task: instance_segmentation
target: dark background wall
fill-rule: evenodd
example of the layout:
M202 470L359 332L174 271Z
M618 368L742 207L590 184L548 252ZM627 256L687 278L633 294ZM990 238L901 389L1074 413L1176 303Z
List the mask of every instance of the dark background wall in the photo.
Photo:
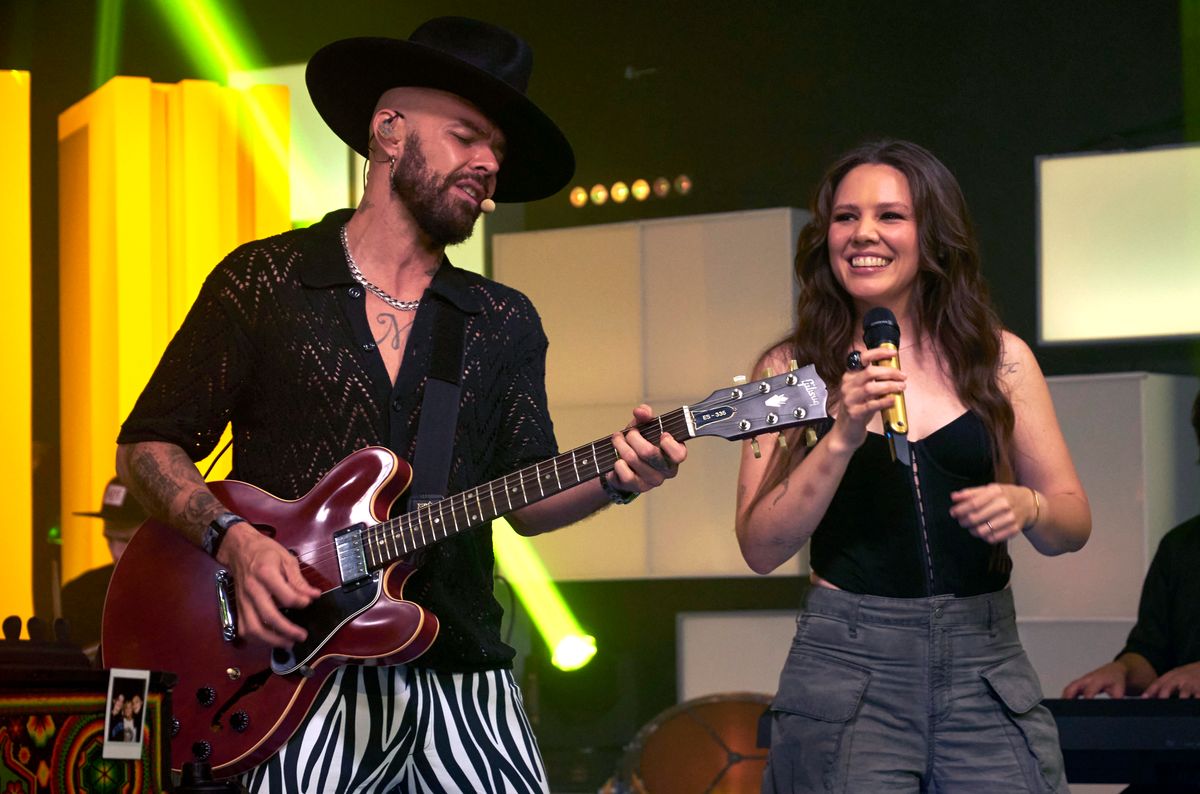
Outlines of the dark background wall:
M934 150L959 177L975 216L994 297L1008 326L1033 344L1036 338L1035 157L1081 150L1132 149L1184 141L1183 34L1179 0L1117 0L861 2L585 2L378 0L247 0L236 3L269 64L304 61L320 44L352 34L406 36L425 17L453 13L488 19L518 31L532 43L537 58L530 94L560 123L574 144L579 162L576 185L688 173L696 186L690 196L574 211L562 195L526 207L528 229L787 205L804 206L825 164L839 152L870 136L908 137ZM0 0L0 68L27 68L33 72L33 123L35 438L47 452L47 463L36 472L38 611L48 611L45 571L52 551L43 538L58 516L58 375L56 114L91 91L96 6L81 0ZM582 610L594 601L596 626L617 592L628 594L647 588L649 623L634 662L607 662L615 686L629 664L661 672L619 724L624 732L674 699L660 675L673 677L674 653L663 644L671 603L696 604L716 593L743 591L675 583L575 585ZM1200 370L1196 344L1181 342L1037 349L1047 375L1136 370L1191 374ZM169 83L197 76L151 0L124 0L118 72ZM796 601L769 584L746 605L792 607Z

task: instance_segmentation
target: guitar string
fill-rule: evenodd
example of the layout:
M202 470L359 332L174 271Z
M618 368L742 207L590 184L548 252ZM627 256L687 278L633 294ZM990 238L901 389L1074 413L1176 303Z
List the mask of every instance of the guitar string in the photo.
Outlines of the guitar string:
M546 469L549 462L554 461L556 471L569 472L574 476L574 467L561 466L559 460L567 455L548 460L435 503L365 528L363 536L363 545L375 568L371 547L388 549L387 554L393 560L505 514L486 510L480 513L493 513L490 517L453 530L420 529L421 525L430 523L435 509L441 525L446 526L445 513L448 508L468 519L471 506L481 506L493 500L510 506L509 510L516 510L537 500L517 499L518 504L513 505L514 500L507 496L508 486L527 493L538 492L540 499L538 468ZM331 541L298 556L299 561L312 567L317 567L337 557L337 545ZM560 489L564 490L611 471L616 459L615 449L609 445L599 469L584 476ZM398 536L410 538L399 542L403 548L399 548L394 539ZM558 492L557 488L546 496ZM598 450L597 461L602 457ZM497 493L504 498L496 499ZM396 548L394 554L389 548Z
M556 456L430 505L368 527L364 531L364 548L373 543L386 549L386 540L394 538L398 529L402 538L406 532L414 545L411 550L403 540L403 550L392 558L402 556L503 515L498 513L453 531L446 530L430 539L425 530L420 530L421 544L417 544L415 526L421 524L416 519L424 510L429 517L437 507L441 524L445 525L444 513L447 508L461 512L465 519L471 515L470 506L482 506L485 502L484 492L493 501L497 495L496 486L513 487L512 478L517 477L516 485L523 493L537 491L540 499L608 473L615 465L617 456L610 437ZM574 459L583 450L595 453L594 472L561 488L556 487L547 495L539 484L541 470L551 469L558 479L560 472L568 472L574 477ZM657 444L663 430L677 437L686 437L687 427L684 409L680 408L637 427L647 441ZM338 557L336 544L331 541L298 556L299 561L314 568ZM512 511L538 500L521 500L522 504L515 507L504 489L504 502ZM479 515L492 511L482 510Z
M479 506L501 494L505 497L496 501L511 505L513 500L506 495L508 486L533 493L539 480L538 469L548 469L546 464L553 462L555 471L568 472L574 477L574 467L564 465L572 453L568 452L497 479L466 492L454 495L432 505L416 509L397 517L366 528L364 535L364 547L383 535L394 536L398 530L415 541L422 514L426 515L425 524L436 508L440 519L448 507L466 515L470 514L469 505ZM609 442L604 450L597 450L597 459L604 458L600 469L565 486L562 491L610 471L616 460L615 450ZM330 541L297 558L310 565L317 565L336 557L336 545ZM422 541L409 550L407 541L398 556L412 552L457 533L448 532L430 539L426 530L418 530ZM609 440L606 439L578 449L589 449ZM509 508L517 509L533 500ZM491 518L498 517L504 513L496 513Z
M439 541L474 527L590 479L607 474L615 465L617 456L610 439L601 439L479 486L430 505L365 528L363 535L363 545L371 559L372 571ZM657 443L664 431L685 439L688 430L685 408L680 408L638 426L639 431L650 443ZM460 509L466 526L442 530L440 537L435 528L422 528L421 513L424 509L427 525L432 518L434 508L438 511L438 519L444 528L446 509L450 510L453 524ZM299 557L303 562L315 567L337 557L336 545L331 541ZM586 477L579 477L575 470L578 454L588 450L596 455L595 471ZM541 469L549 463L556 479L555 487L547 495L539 483ZM502 494L509 509L502 511L481 509L475 519L471 521L472 507L481 508L489 500L498 510L497 493ZM514 476L522 493L521 505L515 507L506 491L511 485ZM561 486L560 468L570 463L570 467L563 470L577 478L569 486ZM537 488L538 499L528 499L526 491ZM379 562L373 558L376 551L384 552ZM799 423L788 420L780 429ZM490 518L481 517L490 512Z

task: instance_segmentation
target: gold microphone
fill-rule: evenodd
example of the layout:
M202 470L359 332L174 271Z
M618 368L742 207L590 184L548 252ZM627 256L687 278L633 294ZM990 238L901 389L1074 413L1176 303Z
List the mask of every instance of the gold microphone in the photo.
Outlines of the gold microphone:
M867 312L863 321L863 342L870 348L883 348L893 353L892 357L878 362L879 365L900 369L898 353L900 337L900 329L892 311L883 307L874 307ZM907 439L908 425L904 393L896 393L892 406L883 409L882 414L885 434L888 439L893 460L899 460L906 465L911 465Z

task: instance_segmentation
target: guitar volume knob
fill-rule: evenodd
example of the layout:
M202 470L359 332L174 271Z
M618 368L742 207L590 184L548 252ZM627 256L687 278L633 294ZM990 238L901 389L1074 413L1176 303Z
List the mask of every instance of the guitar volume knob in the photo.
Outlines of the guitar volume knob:
M195 759L199 761L207 761L211 756L212 752L212 748L209 742L205 741L197 741L192 744L192 752Z
M210 686L206 686L198 689L196 693L197 700L201 705L206 707L211 706L215 703L216 697L216 692L214 688Z
M240 710L231 715L230 720L230 724L234 731L240 733L244 732L248 729L250 720L249 715L244 710Z

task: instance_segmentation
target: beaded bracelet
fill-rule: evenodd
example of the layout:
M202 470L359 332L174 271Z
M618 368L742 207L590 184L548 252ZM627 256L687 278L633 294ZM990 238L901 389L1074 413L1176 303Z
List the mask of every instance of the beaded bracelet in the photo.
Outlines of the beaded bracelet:
M1022 529L1022 533L1026 533L1036 526L1040 517L1040 497L1037 491L1033 488L1029 486L1025 486L1031 491L1035 501L1035 517Z

